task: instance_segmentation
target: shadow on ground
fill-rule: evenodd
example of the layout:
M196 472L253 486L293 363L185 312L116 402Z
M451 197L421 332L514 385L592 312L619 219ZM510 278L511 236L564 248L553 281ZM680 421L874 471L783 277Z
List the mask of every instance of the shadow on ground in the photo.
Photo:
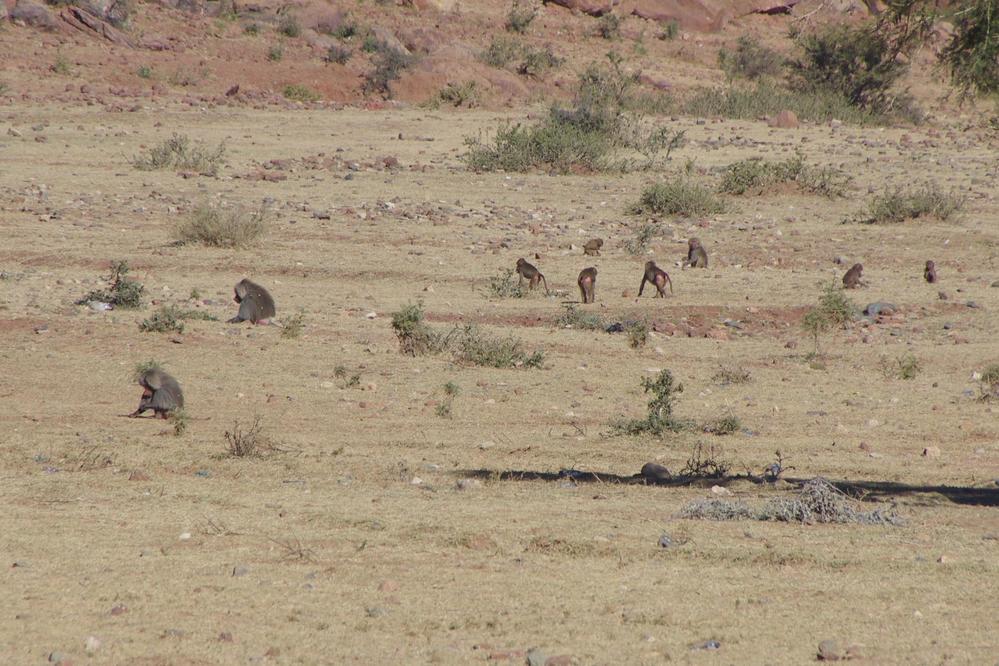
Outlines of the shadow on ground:
M523 470L507 470L472 469L453 472L457 476L508 481L550 481L567 480L577 483L600 483L670 487L682 487L719 485L724 486L736 481L748 481L762 486L771 482L762 477L742 474L713 478L682 476L660 477L650 477L639 474L624 476L609 473L593 472L565 469L554 472ZM999 486L986 488L938 485L916 485L885 481L839 480L828 479L830 483L843 492L853 497L864 500L917 495L923 494L940 496L956 504L991 506L999 507ZM799 489L809 479L785 477L780 479Z

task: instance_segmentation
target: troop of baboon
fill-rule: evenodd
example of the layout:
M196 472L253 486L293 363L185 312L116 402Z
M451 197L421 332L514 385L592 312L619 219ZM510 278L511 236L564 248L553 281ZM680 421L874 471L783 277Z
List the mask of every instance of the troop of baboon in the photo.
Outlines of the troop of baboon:
M166 418L172 413L184 407L184 400L181 388L176 379L160 368L151 368L141 373L137 381L143 390L138 408L128 416L137 417L152 409L155 418ZM250 322L254 324L266 324L277 314L274 299L264 287L244 277L234 286L234 300L239 306L238 314L226 323ZM667 272L659 267L653 259L646 262L638 293L641 298L647 283L656 287L656 298L666 298L666 285L673 295L673 283ZM515 264L521 286L526 279L530 290L534 290L539 283L543 285L546 294L550 294L546 278L538 268L520 257ZM595 303L595 289L598 272L596 267L591 266L583 269L578 275L577 283L583 305ZM708 254L698 238L692 236L688 241L688 254L682 265L698 268L708 268ZM856 262L842 277L843 288L853 289L867 285L862 281L863 265ZM583 245L584 256L599 256L604 240L595 237ZM927 283L936 283L938 279L934 262L930 259L925 263L924 278Z

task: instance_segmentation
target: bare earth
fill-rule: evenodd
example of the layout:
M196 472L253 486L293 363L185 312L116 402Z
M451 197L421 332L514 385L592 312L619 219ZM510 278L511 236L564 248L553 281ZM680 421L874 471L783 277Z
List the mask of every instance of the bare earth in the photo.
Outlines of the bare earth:
M786 158L798 148L810 164L836 166L855 177L849 197L831 200L796 193L728 199L728 212L703 220L667 222L673 237L653 241L650 256L624 250L642 222L624 212L655 174L573 176L473 174L462 165L463 138L518 116L486 112L181 109L108 115L94 107L12 106L0 118L0 368L0 502L0 663L36 665L55 651L79 664L523 663L529 647L581 664L806 663L825 638L858 645L867 663L990 664L999 649L999 428L995 403L980 402L973 373L999 360L999 238L996 145L976 130L828 127L775 130L760 122L676 121L690 140L672 158L676 170L692 159L695 179L715 183L715 169L746 157ZM676 488L503 475L508 470L556 474L563 468L629 477L650 460L679 471L697 442L716 447L737 473L757 473L781 451L793 477L893 483L893 492L871 494L865 509L896 503L903 527L677 520L685 502L713 495L709 486ZM455 365L447 356L402 356L391 328L391 312L420 300L435 326L472 323L546 353L543 369L494 370ZM646 413L640 381L667 367L684 384L677 415L702 422L734 414L746 430L726 437L688 432L663 439L608 437L609 421ZM268 287L278 303L278 322L305 311L303 337L284 339L279 329L190 320L183 335L138 332L156 302L201 308L223 320L235 314L231 286L246 275ZM263 244L245 251L174 245L174 225L203 200L255 206L268 200L271 230ZM860 307L880 299L900 306L896 315L831 333L822 340L824 368L805 359L813 344L800 330L801 314L856 260L870 286L850 295ZM885 188L933 182L969 198L960 219L877 226L841 224ZM151 357L162 361L184 386L191 423L181 437L161 420L126 420L141 391L129 378L134 365ZM175 132L212 145L226 140L228 160L218 179L134 170L127 159ZM596 312L611 322L646 317L658 328L643 349L631 349L625 336L555 328L564 301L578 300L574 277L588 264L599 267ZM98 313L72 303L100 284L109 260L127 258L148 293L143 310ZM558 296L490 299L487 282L523 256L538 264ZM253 460L224 458L224 431L257 415L277 448ZM671 273L677 293L670 300L636 299L642 265L651 255ZM689 235L701 237L711 256L710 270L679 269ZM905 353L918 357L921 370L913 380L886 379L880 365ZM757 502L792 490L740 481L728 485L735 498ZM749 370L750 383L725 387L712 378L721 366ZM460 386L452 420L435 415L449 380ZM279 160L280 183L249 179L269 160ZM965 503L942 485L976 490L993 504ZM580 245L594 235L606 239L602 257L583 258ZM921 280L924 260L936 260L941 284ZM356 387L333 375L337 365L361 376ZM720 650L692 649L713 639ZM659 547L664 532L679 545Z

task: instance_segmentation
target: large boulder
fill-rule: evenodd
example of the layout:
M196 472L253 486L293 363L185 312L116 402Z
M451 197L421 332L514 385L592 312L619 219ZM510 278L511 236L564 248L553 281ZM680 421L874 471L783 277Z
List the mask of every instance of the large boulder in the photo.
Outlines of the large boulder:
M47 7L33 0L18 0L10 14L11 20L25 25L47 30L56 30L58 26L57 21Z

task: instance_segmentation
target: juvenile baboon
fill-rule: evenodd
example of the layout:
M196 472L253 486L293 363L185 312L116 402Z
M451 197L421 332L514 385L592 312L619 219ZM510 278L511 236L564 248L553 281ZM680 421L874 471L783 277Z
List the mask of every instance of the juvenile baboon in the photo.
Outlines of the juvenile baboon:
M693 267L704 268L708 268L708 258L706 252L698 238L692 236L688 241L688 255L685 264Z
M586 267L580 273L577 281L580 291L583 304L595 302L595 284L598 270L594 267Z
M520 277L519 283L521 284L525 278L529 281L529 288L533 290L539 282L543 283L546 294L550 294L545 277L535 266L529 263L524 258L518 258L516 265L516 271Z
M657 297L665 298L666 296L664 287L668 282L671 296L673 292L672 283L670 277L665 271L658 267L654 261L648 261L645 265L644 272L638 295L641 296L647 282L653 284L657 290Z
M938 279L935 269L935 263L931 260L927 260L924 271L924 276L925 280L929 283L936 283Z
M175 379L163 370L156 368L152 368L142 372L138 379L138 384L143 387L143 393L137 410L129 415L136 418L149 409L154 411L154 417L166 419L170 413L183 408L184 400L180 385Z
M861 286L865 286L861 279L863 268L862 264L856 263L847 271L842 280L845 289L853 289Z
M238 323L244 321L249 321L254 324L265 323L276 314L274 300L265 288L247 279L243 279L234 286L234 301L240 304L237 316L229 320L228 323Z
M605 241L597 237L586 242L583 247L585 256L600 256L600 249Z

